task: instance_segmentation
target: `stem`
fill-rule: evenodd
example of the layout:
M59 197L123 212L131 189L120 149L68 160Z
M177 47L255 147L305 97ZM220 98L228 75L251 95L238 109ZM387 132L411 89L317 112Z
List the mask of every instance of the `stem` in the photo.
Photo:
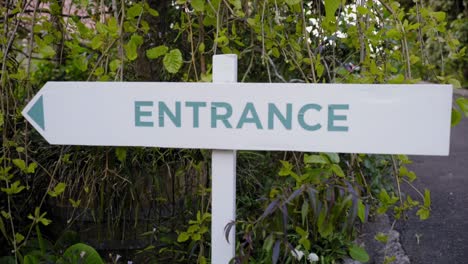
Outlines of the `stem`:
M403 203L401 192L400 182L399 177L398 166L395 159L394 155L391 155L392 162L394 173L395 180L397 185L398 194L401 206Z

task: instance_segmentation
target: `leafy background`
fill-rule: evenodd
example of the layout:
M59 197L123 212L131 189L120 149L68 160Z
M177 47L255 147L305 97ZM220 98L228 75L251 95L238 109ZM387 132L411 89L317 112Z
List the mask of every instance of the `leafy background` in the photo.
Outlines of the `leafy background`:
M212 55L234 53L239 57L239 82L410 83L427 82L448 83L457 88L467 85L467 1L418 0L414 1L267 0L87 1L68 0L30 1L4 0L0 2L0 37L1 95L0 130L2 134L0 185L0 238L2 261L37 263L42 261L76 263L88 258L113 263L131 260L138 262L207 263L210 255L210 151L138 148L50 146L25 121L19 114L27 102L48 81L211 81ZM238 152L237 239L236 263L285 263L308 262L307 257L315 253L324 264L349 257L363 261L369 259L364 249L354 242L360 226L377 214L389 213L396 219L404 219L407 213L416 213L422 220L430 216L430 190L416 190L410 194L400 193L400 184L411 184L418 177L404 166L412 161L405 156L321 153L272 152ZM454 104L452 121L455 125L468 111L467 99L458 99ZM384 233L378 240L386 242ZM306 256L299 260L297 252Z

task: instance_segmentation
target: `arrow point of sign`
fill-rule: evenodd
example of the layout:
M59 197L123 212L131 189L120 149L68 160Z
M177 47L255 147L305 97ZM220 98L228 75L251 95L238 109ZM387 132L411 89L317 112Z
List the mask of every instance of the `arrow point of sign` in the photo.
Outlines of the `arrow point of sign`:
M39 98L29 110L27 113L30 118L40 127L43 129L41 130L45 130L44 108L43 105L43 98L42 94Z

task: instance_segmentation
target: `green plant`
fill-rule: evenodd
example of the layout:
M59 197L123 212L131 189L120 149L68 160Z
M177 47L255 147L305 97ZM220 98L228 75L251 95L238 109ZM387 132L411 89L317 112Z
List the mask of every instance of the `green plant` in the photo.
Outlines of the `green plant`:
M18 260L25 245L42 237L55 238L54 229L76 228L83 221L93 222L98 240L145 239L145 247L135 249L152 260L175 263L209 258L208 251L194 245L209 245L208 233L199 234L203 241L192 242L197 233L189 232L190 242L178 243L176 230L188 231L197 212L209 214L209 152L204 150L173 150L167 149L55 146L47 144L20 116L21 109L46 81L211 81L212 54L233 53L239 55L240 81L256 82L353 83L412 83L427 81L462 85L461 74L466 61L465 35L466 20L438 10L456 2L438 3L434 8L420 1L362 1L358 3L334 0L316 1L280 0L272 1L222 0L104 1L99 2L46 0L31 4L24 1L0 1L0 131L2 135L0 154L0 223L2 254L13 252ZM271 261L273 252L284 260L293 261L288 244L301 246L298 250L319 253L326 263L349 254L358 255L351 242L356 232L355 225L378 212L388 212L402 218L407 210L416 209L421 218L427 218L430 208L430 193L417 191L417 200L401 194L399 184L411 184L416 176L403 168L408 158L401 156L354 154L313 154L265 152L239 152L238 211L241 227L239 257ZM451 122L456 125L468 110L466 99L457 99ZM66 218L59 221L58 207L66 211ZM207 219L197 225L206 226ZM316 190L311 197L308 190Z

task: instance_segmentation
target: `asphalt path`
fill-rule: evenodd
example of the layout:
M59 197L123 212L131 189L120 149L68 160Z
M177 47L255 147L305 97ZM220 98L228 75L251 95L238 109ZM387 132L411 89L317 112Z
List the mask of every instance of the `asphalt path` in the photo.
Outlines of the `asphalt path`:
M444 264L463 264L468 263L468 118L464 118L458 126L452 128L451 137L450 155L446 157L418 156L412 156L413 163L408 167L417 173L418 179L413 183L421 190L428 188L431 192L431 218L421 222L418 217L413 214L409 215L409 219L396 227L401 234L401 242L412 264ZM417 196L409 187L403 189L414 197Z

